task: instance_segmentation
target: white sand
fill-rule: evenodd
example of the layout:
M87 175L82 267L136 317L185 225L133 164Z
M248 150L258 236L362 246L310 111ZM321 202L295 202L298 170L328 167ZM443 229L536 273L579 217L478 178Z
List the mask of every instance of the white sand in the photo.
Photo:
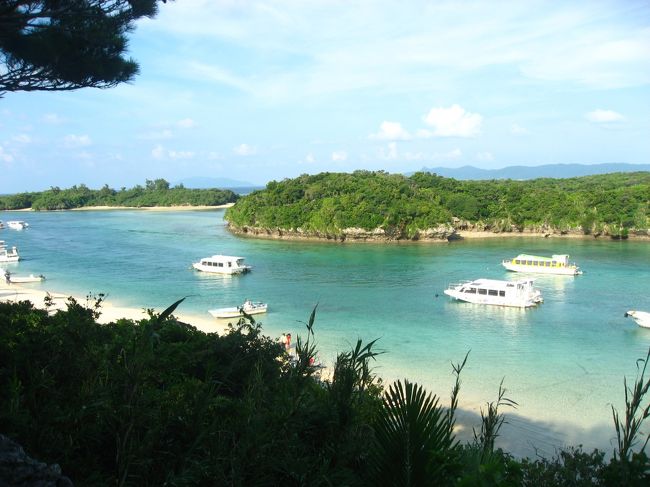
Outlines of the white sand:
M9 302L30 301L38 308L45 308L45 298L49 292L53 303L52 310L59 310L66 309L66 304L70 294L66 294L52 291L47 288L47 282L26 285L14 284L7 285L3 278L0 284L0 300ZM140 320L148 318L145 308L137 308L116 306L108 298L101 303L99 323L107 323L114 322L122 318L134 320ZM203 316L189 313L175 312L174 316L181 321L193 325L198 329L207 333L216 332L220 334L226 331L228 322L223 320L216 320L208 316ZM80 305L86 305L86 297L73 296ZM161 313L164 309L156 309L156 313ZM88 306L94 305L91 301Z

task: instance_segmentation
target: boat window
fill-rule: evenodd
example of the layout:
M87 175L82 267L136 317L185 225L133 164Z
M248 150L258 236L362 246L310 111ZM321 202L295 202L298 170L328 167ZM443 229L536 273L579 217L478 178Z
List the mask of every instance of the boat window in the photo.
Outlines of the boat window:
M521 264L521 261L519 260L515 260L515 264Z
M499 292L499 296L501 297L505 297L505 292L504 290L500 290Z
M486 295L487 294L487 290L485 289L478 289L478 294L482 295Z
M476 288L465 288L464 291L466 293L476 294Z
M498 295L498 291L496 290L491 289L488 291L488 295L492 296L496 296Z
M223 267L223 263L219 262L218 265L218 267Z
M532 265L532 261L528 261L530 260L526 261L526 265Z

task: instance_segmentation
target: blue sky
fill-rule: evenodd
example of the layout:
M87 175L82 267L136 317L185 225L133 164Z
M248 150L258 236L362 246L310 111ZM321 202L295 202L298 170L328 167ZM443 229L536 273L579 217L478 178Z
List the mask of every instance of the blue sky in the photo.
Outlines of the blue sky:
M312 1L179 0L162 5L158 17L141 21L130 38L130 55L140 63L141 74L130 84L107 90L87 89L72 92L8 93L0 101L0 194L85 184L96 189L106 183L117 189L161 177L173 182L190 177L224 177L258 184L306 173L363 169L409 172L423 167L472 165L483 168L558 163L650 163L650 1L632 1L360 1L316 0Z

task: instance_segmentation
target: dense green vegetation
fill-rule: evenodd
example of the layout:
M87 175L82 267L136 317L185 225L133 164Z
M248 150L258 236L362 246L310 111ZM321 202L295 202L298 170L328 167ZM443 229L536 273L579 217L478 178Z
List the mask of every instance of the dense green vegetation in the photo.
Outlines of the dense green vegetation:
M30 208L37 210L60 210L92 206L139 207L168 206L216 206L234 202L238 199L238 195L229 190L211 189L187 189L181 185L171 188L168 182L164 179L146 180L145 187L138 185L130 189L123 188L117 191L106 185L98 190L92 190L82 184L68 189L53 187L48 191L0 196L0 210L12 210Z
M442 224L465 225L467 221L476 228L494 231L519 231L532 228L550 232L580 232L586 234L606 234L625 237L628 232L639 231L646 234L650 226L650 172L609 174L565 179L462 181L426 173L417 173L410 177L382 172L357 171L353 173L323 173L267 183L266 189L245 196L226 212L226 218L235 229L246 227L291 230L300 229L308 235L338 235L344 228L381 229L394 238L417 238L418 232Z
M650 413L644 403L650 383L642 366L633 387L626 388L626 410L615 416L618 447L609 461L598 451L587 453L578 448L561 451L556 458L518 460L493 446L504 418L499 408L513 404L500 386L497 402L487 404L473 442L460 445L454 434L461 373L467 359L453 367L456 377L449 406L442 407L440 398L411 383L398 381L385 389L370 367L377 358L374 342L357 342L350 351L338 353L330 379L320 380L313 359L317 353L314 334L315 309L306 325L306 339L298 339L295 358L291 358L279 343L263 335L259 324L244 318L222 335L204 333L172 317L177 303L158 316L150 310L148 319L99 325L96 320L101 312L101 298L82 305L70 298L66 311L36 310L30 302L0 304L0 431L20 443L31 456L48 463L58 463L76 485L182 485L437 486L441 485L476 486L627 486L648 485L650 463L637 442L642 422Z

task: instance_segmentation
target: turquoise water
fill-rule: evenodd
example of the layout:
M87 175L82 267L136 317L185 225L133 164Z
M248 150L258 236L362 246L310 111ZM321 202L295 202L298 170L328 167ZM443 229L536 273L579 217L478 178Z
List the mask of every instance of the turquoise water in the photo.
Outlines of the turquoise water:
M247 298L269 302L269 313L260 318L268 335L276 336L283 332L301 333L313 307L318 304L316 332L322 359L326 364L361 337L365 342L379 338L377 347L384 352L376 362L376 372L387 380L406 377L421 383L447 400L453 381L450 362L459 362L470 349L469 362L463 374L462 399L466 405L475 407L495 399L502 377L508 395L520 404L510 427L513 444L521 450L536 437L543 448L565 442L606 447L612 437L610 404L620 408L623 400L623 375L634 378L636 358L644 357L650 345L650 330L641 329L623 315L627 309L650 309L650 242L519 238L473 240L443 244L344 244L272 241L235 237L225 229L222 211L150 212L118 211L0 213L0 220L25 219L32 225L26 231L0 230L0 238L18 247L24 259L18 264L3 265L18 274L41 273L47 276L46 289L80 295L104 292L115 305L162 308L187 295L181 311L201 314L214 307L234 306ZM585 272L582 276L539 276L536 282L546 300L539 308L524 310L482 306L452 301L442 293L450 282L482 277L504 279L517 277L500 266L501 259L524 252L538 254L569 253ZM205 275L191 270L191 262L216 253L244 256L254 270L247 275L231 277Z

